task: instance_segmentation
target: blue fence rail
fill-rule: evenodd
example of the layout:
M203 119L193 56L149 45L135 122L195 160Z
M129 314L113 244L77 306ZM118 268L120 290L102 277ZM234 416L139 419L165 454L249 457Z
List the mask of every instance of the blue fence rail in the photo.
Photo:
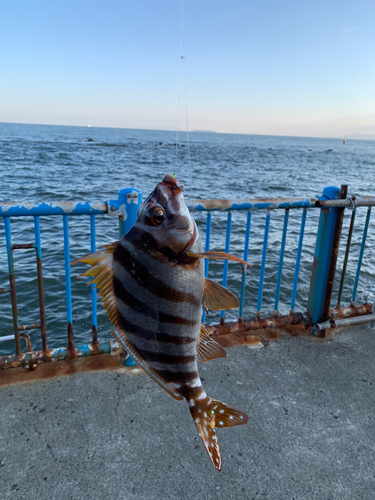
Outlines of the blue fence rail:
M255 212L265 213L264 230L255 319L243 320L247 274L245 266L242 270L239 315L238 321L229 324L224 322L224 310L220 314L220 324L210 328L212 333L219 333L300 323L316 332L340 325L341 317L366 314L371 320L372 304L355 305L355 301L370 220L371 207L375 205L375 197L347 197L347 189L343 185L341 189L333 187L326 188L321 197L302 199L195 200L186 201L191 212L206 212L205 250L209 252L211 243L211 225L216 212L227 212L224 252L229 252L232 227L232 215L239 212L246 213L246 219L243 250L243 260L248 261L252 216ZM15 356L0 356L0 368L23 365L58 359L110 352L113 341L97 342L97 300L95 287L91 285L92 331L92 341L78 347L74 345L71 282L69 225L75 216L90 216L90 248L92 252L96 250L96 232L95 217L103 214L119 218L119 238L134 225L142 197L142 192L132 187L119 191L118 199L100 202L10 203L0 203L0 215L4 221L9 280L13 319L13 336L8 335L0 337L0 341L14 338ZM66 315L67 319L67 348L48 349L43 296L42 249L39 216L62 216L63 222ZM35 248L37 262L40 323L19 326L16 293L13 251L24 248ZM271 216L274 211L284 211L284 215L272 318L262 318L263 294ZM320 210L320 215L306 312L295 313L295 308L307 215L310 210ZM289 217L291 210L298 210L302 212L295 263L289 315L281 317L278 312L283 273L284 259ZM340 303L350 250L356 211L361 207L367 207L367 211L352 293L351 305L343 309ZM336 308L330 309L332 298L332 286L335 276L337 254L341 236L342 219L346 208L351 210L351 222L347 238L346 248ZM11 218L32 217L34 221L35 244L12 244ZM23 331L37 328L41 330L42 350L38 352L31 352L30 342L27 343L27 353L22 353L20 339L29 337ZM228 278L228 262L224 261L222 283L226 287ZM209 261L205 260L205 276L209 275Z

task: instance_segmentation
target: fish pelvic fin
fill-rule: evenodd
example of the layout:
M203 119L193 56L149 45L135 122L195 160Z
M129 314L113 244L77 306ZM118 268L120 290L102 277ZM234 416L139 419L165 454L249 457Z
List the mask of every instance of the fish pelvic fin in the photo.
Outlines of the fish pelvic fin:
M116 329L121 329L115 298L113 280L113 255L117 247L118 242L116 242L105 246L105 249L94 253L88 254L71 262L71 264L80 263L85 263L90 265L91 267L82 273L78 278L85 276L90 276L92 279L87 286L92 284L96 284L96 289L98 289L108 315L110 320Z
M243 425L248 423L249 417L242 411L236 408L210 398L205 393L201 393L199 398L192 399L188 402L191 414L193 418L200 437L212 463L219 472L222 467L222 461L221 454L215 430L217 428L232 427L238 425Z
M197 258L213 259L226 260L238 262L243 264L249 267L253 267L245 261L231 254L225 253L227 252L222 252L210 251L198 253L190 251L191 250L186 250L186 252L185 252L188 257Z
M202 301L202 306L206 309L214 310L233 309L239 307L239 302L236 296L224 287L211 280L206 278L205 280Z
M202 362L206 362L214 359L227 357L228 355L224 348L210 337L207 330L204 325L201 325L200 338L197 353L198 360Z

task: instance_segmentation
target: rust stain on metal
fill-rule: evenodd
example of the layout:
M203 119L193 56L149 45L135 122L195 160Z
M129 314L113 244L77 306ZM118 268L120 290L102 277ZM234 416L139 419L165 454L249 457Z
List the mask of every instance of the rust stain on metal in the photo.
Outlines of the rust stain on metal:
M73 330L72 323L68 321L67 330L68 336L68 340L67 355L69 359L73 359L77 357L77 350L74 345L73 336Z
M233 206L240 206L246 204L250 204L254 206L249 210L257 210L256 205L268 204L272 205L268 209L278 208L282 205L289 203L303 202L307 202L312 205L316 202L315 198L311 199L301 198L256 198L254 199L209 199L199 200L195 199L187 201L187 205L191 210L195 210L197 206L202 206L206 210L231 210ZM293 205L287 208L294 208Z
M100 354L99 353L99 343L97 339L97 329L95 325L92 325L92 343L90 344L90 348L91 348L94 355Z
M37 255L37 269L38 291L39 302L40 320L40 326L42 342L42 349L45 353L48 350L47 345L46 322L45 319L44 292L43 287L42 264L42 260Z
M20 333L20 338L22 338L26 339L26 346L27 352L32 352L32 348L31 341L29 335L28 335L24 333Z
M12 272L9 276L10 289L12 309L13 324L13 328L15 337L15 346L16 354L19 355L21 354L21 350L19 334L18 325L18 314L17 303L16 290L14 270L13 263L13 256L11 251L11 266Z
M41 328L40 327L40 323L35 323L31 325L22 325L18 327L18 330L21 331L37 329Z
M329 319L334 319L332 320L338 319L358 316L359 315L363 315L367 314L372 313L373 309L373 303L367 303L363 304L352 304L346 307L344 306L332 309L330 309L329 314Z
M214 340L224 347L231 347L237 345L245 345L251 347L258 347L265 346L270 342L283 338L294 337L301 337L315 340L318 338L306 329L302 313L292 313L284 316L274 316L262 319L248 320L242 320L241 318L236 322L207 326L207 329Z
M222 322L217 325L211 325L206 327L210 334L211 335L225 335L231 333L256 330L261 330L274 327L287 329L294 325L300 325L304 330L303 316L300 312L283 316L272 316L267 318L251 320L244 320L240 319L235 322L226 323Z
M306 331L302 325L290 325L289 328L283 328L283 329L275 327L263 329L256 332L252 331L242 331L234 333L230 333L223 335L214 335L211 337L223 347L226 348L242 345L253 348L264 347L276 340L294 337L299 337L316 341L320 338Z
M120 369L119 355L104 354L100 356L92 356L76 359L64 360L56 362L39 364L38 370L32 371L28 369L21 367L10 370L5 370L1 372L0 383L0 387L11 384L28 382L53 378L71 375L80 372L107 370L116 370ZM132 374L132 368L121 368L122 372Z
M34 244L32 243L28 243L30 244L12 244L12 250L21 249L30 249L34 248Z
M321 321L327 321L329 316L329 312L332 296L333 287L335 276L337 260L339 250L341 235L343 219L344 215L345 207L341 208L338 208L336 218L329 265L328 272L324 301L323 305ZM346 200L348 187L347 185L342 185L340 190L339 199L342 200Z

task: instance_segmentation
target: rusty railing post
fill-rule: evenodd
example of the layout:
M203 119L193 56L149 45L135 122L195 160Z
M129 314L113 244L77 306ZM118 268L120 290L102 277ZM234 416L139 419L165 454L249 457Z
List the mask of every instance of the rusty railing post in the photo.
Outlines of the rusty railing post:
M328 272L328 276L323 307L322 314L322 322L329 320L329 314L336 268L337 260L339 249L345 207L337 209L336 221L335 226ZM339 195L339 199L346 199L347 195L348 187L347 185L342 185L340 191Z
M311 276L309 293L307 307L307 315L310 320L313 325L322 320L323 308L324 304L331 259L332 249L335 232L337 214L338 208L321 209L317 235L312 272ZM318 198L321 200L333 200L338 199L340 191L339 187L328 187L323 190L323 196ZM319 206L319 200L316 205Z

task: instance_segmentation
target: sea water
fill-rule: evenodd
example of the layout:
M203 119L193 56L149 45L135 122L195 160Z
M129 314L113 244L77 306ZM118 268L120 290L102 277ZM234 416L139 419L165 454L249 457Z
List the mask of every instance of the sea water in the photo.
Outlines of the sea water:
M0 124L0 201L104 201L117 198L118 190L127 187L139 188L145 197L166 173L176 173L178 180L186 185L186 199L222 199L296 197L308 198L321 195L325 186L347 184L349 195L375 195L375 141L348 141L344 145L341 139L222 134L202 132L180 133L164 131L12 124ZM62 217L40 217L43 260L43 275L48 343L49 347L66 346L66 317ZM19 325L39 322L35 251L19 250L14 253L19 317ZM248 261L254 266L247 272L244 318L254 318L256 311L265 215L263 211L252 214L251 232ZM273 314L276 279L284 211L272 211L262 303L262 315ZM87 279L75 280L85 266L72 266L73 326L75 344L90 342L91 320L90 290L86 288ZM281 314L289 313L302 210L291 211L286 246L279 309ZM319 213L318 209L308 209L295 311L303 312L306 307ZM374 216L370 225L356 302L374 299L375 289ZM89 252L89 217L69 217L71 260ZM350 302L366 211L365 207L357 212L355 230L342 303ZM99 215L96 219L97 247L118 239L118 219ZM233 213L230 252L239 256L243 254L246 214ZM34 241L32 218L12 218L12 243L29 243ZM219 213L212 216L211 249L224 251L226 214ZM13 334L10 295L0 293L0 336ZM9 288L3 221L0 217L0 288ZM242 273L241 265L229 263L228 288L239 295ZM109 338L112 329L102 306L98 305L98 340ZM210 261L210 278L221 281L223 262ZM345 245L343 240L341 245L334 293L336 298ZM206 214L194 213L204 242ZM33 349L41 348L40 331L30 330ZM11 343L0 343L0 355L15 351ZM350 210L346 210L343 233L346 237L350 218ZM226 311L226 321L235 320L239 311ZM218 313L210 313L206 323L218 322Z

